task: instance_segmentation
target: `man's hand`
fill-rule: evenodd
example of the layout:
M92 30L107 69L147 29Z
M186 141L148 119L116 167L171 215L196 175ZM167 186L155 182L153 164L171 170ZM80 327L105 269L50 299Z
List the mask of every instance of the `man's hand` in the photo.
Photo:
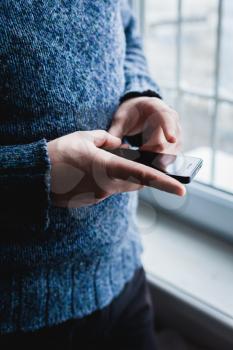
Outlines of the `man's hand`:
M51 196L54 205L62 207L80 207L95 204L114 194L124 192L135 191L146 185L165 191L177 194L181 196L185 194L185 189L179 182L156 170L140 164L124 159L104 150L105 149L114 149L121 146L121 140L102 130L94 131L82 131L67 135L49 142L48 145L48 150L52 168L51 175Z
M111 126L108 132L115 136L121 138L124 136L132 136L141 133L143 142L141 149L144 150L164 153L173 154L177 154L180 148L181 142L181 129L178 114L170 108L159 98L143 97L129 99L120 106L115 115Z

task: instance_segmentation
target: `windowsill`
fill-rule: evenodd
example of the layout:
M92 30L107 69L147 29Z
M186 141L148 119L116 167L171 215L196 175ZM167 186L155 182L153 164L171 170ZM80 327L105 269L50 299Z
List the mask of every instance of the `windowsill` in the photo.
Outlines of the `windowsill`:
M205 232L192 227L182 222L157 211L145 202L141 201L139 208L138 222L142 237L144 247L143 262L150 282L166 292L173 295L178 299L183 301L201 312L218 321L232 332L233 326L233 246L221 241Z

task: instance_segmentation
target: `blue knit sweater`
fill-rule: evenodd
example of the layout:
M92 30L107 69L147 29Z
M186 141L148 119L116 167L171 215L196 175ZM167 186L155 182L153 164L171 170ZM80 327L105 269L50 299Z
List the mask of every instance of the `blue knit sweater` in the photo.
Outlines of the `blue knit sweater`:
M137 202L135 195L121 194L113 196L96 205L77 209L55 208L50 201L50 162L47 150L47 141L78 130L108 129L121 97L133 92L142 93L147 90L159 91L149 76L135 25L127 0L0 0L0 196L0 333L34 330L60 323L71 318L82 317L109 304L120 292L140 264L141 246L135 223L135 213Z

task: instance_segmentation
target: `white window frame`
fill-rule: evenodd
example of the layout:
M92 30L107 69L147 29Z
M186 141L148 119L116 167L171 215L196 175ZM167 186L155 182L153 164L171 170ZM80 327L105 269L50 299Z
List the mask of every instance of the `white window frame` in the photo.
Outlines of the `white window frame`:
M223 237L233 242L233 195L224 192L200 183L195 182L188 186L188 193L189 199L184 207L172 211L163 207L161 209L199 226L221 235ZM177 23L176 46L176 66L177 66L175 87L169 86L163 87L164 90L173 91L177 93L177 109L179 112L179 103L180 99L183 95L187 95L202 98L208 100L212 100L214 104L213 122L211 132L211 143L213 152L212 167L212 184L213 182L213 177L216 161L217 139L217 119L220 103L223 102L233 105L233 99L220 97L219 89L221 58L220 54L222 37L222 24L224 0L218 0L218 21L216 35L215 69L214 84L214 89L213 94L204 93L201 91L192 90L182 85L181 78L181 60L182 16L182 6L183 0L177 0ZM139 23L139 27L143 37L145 25L145 0L130 0L138 19ZM156 207L160 207L159 200L163 195L161 192L149 189L147 189L142 192L141 196ZM169 199L170 206L174 200L172 195ZM152 195L151 191L157 192ZM156 195L157 200L154 199Z

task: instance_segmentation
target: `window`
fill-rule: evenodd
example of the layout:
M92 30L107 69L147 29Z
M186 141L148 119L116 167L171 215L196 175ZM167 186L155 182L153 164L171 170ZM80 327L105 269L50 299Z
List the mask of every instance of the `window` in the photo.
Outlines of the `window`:
M133 4L139 16L141 30L143 35L145 50L148 60L151 73L161 86L165 100L179 112L183 128L184 140L184 152L204 159L204 166L197 179L198 182L190 187L190 196L194 195L191 206L193 211L199 214L198 223L202 223L201 214L198 210L198 206L203 209L203 223L207 226L229 234L233 236L233 222L231 213L233 206L233 72L232 64L233 60L233 0L133 0ZM181 215L187 216L195 221L193 213L189 213L188 204ZM212 225L211 220L216 223L216 217L212 218L213 213L219 219L224 217L224 222L221 220L221 225ZM195 201L199 195L201 202ZM215 202L215 207L209 207Z

